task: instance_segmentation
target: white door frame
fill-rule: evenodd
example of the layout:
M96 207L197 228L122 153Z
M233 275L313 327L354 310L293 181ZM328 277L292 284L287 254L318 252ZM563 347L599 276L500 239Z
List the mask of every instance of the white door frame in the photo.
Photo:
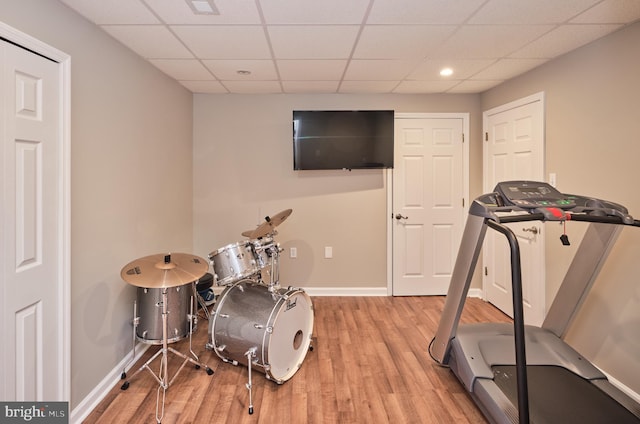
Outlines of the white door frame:
M70 84L70 76L71 64L69 55L20 31L0 22L0 37L40 55L44 56L57 62L60 67L61 102L60 107L61 113L60 132L59 137L62 142L59 160L61 173L58 177L62 182L62 191L59 195L60 205L58 228L61 239L59 240L61 256L58 266L59 271L58 280L63 283L58 294L58 303L62 312L59 323L63 339L57 356L62 359L58 365L60 373L63 377L61 381L57 382L57 392L60 399L46 399L52 401L70 401L71 361L71 324L70 316L71 312L70 293L70 247L71 243L70 222L70 102L71 95Z
M545 174L545 115L545 97L544 92L539 92L496 107L483 112L483 135L488 131L488 124L489 116L527 105L538 101L542 108L542 128L541 165L542 169L538 170L543 181ZM540 315L543 320L546 313L546 284L533 287L540 290L533 295L540 303L536 308L536 314ZM490 192L494 187L489 187L490 183L487 179L488 159L488 147L486 143L483 143L483 188L485 193ZM544 252L545 248L545 242L544 231L538 235L540 247L542 249L541 262L538 266L542 275L542 280L545 281L546 269ZM484 300L487 300L487 284L489 284L483 273L482 284L482 295ZM483 269L487 252L483 253ZM539 324L536 322L526 322L524 323Z
M438 119L442 118L457 119L462 119L463 123L463 133L465 137L463 144L463 193L465 205L463 209L463 214L466 215L469 203L469 146L472 138L469 131L469 125L470 117L469 113L396 113L394 118L407 119ZM387 296L393 296L393 219L393 169L385 170L386 174L387 212L386 210L387 222ZM466 216L463 216L463 225L466 220Z

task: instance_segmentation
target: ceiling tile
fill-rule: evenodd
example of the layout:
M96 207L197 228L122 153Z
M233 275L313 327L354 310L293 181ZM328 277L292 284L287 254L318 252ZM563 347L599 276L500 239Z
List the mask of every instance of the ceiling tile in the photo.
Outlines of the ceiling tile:
M348 60L278 60L277 64L280 76L284 80L304 80L339 81L342 77Z
M511 54L510 57L517 58L552 58L567 52L581 46L618 29L621 25L564 25L553 30L536 40Z
M209 25L222 24L260 24L261 22L255 0L214 0L214 3L219 12L219 15L214 15L194 14L188 5L186 0L145 0L148 5L156 12L165 23L173 25L176 24L205 24ZM101 0L106 3L111 0Z
M502 0L490 0L467 22L471 24L536 24L563 23L598 2L600 0L546 0L524 1Z
M392 91L395 93L403 93L407 94L416 93L442 93L456 85L460 81L403 81Z
M339 82L337 81L283 81L282 83L285 93L312 93L316 94L321 93L336 93Z
M270 59L271 55L262 26L241 26L170 26L173 30L194 54L203 59Z
M542 59L501 59L485 69L472 76L470 80L506 80L528 71L540 65L546 61Z
M344 77L345 80L363 80L378 81L389 80L400 80L406 77L416 66L416 61L406 60L384 60L380 59L376 60L354 59L349 62L347 71Z
M359 27L350 25L342 26L328 25L326 26L269 26L268 31L275 57L279 59L345 59L349 57L355 42Z
M465 80L450 89L446 91L446 93L457 94L468 94L482 92L494 87L505 81L501 80L485 80L479 81L469 80Z
M144 58L193 58L193 56L189 51L166 27L158 25L105 25L102 28L114 37Z
M282 91L279 81L222 81L222 84L232 93L261 94L281 93Z
M199 93L218 94L228 93L228 91L220 82L216 81L179 81L184 87L191 91L195 93Z
M456 26L422 25L367 25L363 30L353 56L358 59L423 59L427 54L446 40L455 30Z
M640 19L640 1L636 0L604 0L571 20L572 23L599 23L603 24L610 23L621 23L626 24Z
M551 30L554 26L548 25L475 25L461 27L452 37L447 40L432 54L430 58L467 59L477 59L498 58L506 56L523 45L532 41Z
M99 25L106 24L159 24L160 22L146 6L140 0L120 0L98 1L76 0L60 0L65 4L74 9L89 20Z
M438 0L402 1L394 0L375 0L367 21L368 24L460 24L467 20L468 18L486 0L466 0L462 1Z
M210 80L215 79L209 71L198 60L192 59L153 59L149 61L155 66L168 75L177 80Z
M266 24L361 24L369 4L371 0L297 0L293 1L289 0L267 0L260 3L264 16Z
M340 86L339 93L391 93L396 86L398 85L399 81L343 81Z
M451 68L454 72L449 79L456 79L456 80L468 78L495 62L495 59L488 59L466 60L462 59L452 60L425 60L418 65L407 77L407 79L416 80L441 80L440 71L444 68Z
M203 60L203 64L210 69L217 78L223 80L239 80L243 81L250 80L277 80L278 77L274 63L270 60ZM238 71L250 71L248 75L239 74Z

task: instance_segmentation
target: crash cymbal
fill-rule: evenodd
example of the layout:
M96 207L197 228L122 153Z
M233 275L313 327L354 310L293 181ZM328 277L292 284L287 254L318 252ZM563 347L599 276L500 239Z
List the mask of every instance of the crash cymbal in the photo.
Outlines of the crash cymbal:
M134 286L146 288L168 288L183 285L197 280L208 272L209 265L207 261L200 257L188 254L180 253L173 253L171 254L159 254L147 256L133 261L123 267L121 271L121 276L124 281Z
M241 233L242 236L247 237L251 237L252 233L256 230L246 230Z
M280 212L272 217L265 217L265 222L260 225L248 236L253 239L260 238L274 231L273 230L290 216L292 212L292 209L287 209Z

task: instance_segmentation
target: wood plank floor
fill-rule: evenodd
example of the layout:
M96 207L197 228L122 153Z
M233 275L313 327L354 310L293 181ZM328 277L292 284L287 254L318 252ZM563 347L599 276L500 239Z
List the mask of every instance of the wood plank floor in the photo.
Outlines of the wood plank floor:
M450 370L434 363L427 352L428 343L435 334L444 302L444 297L313 297L314 321L313 350L308 353L300 369L292 378L280 385L266 379L263 374L253 370L253 392L254 414L248 415L247 367L223 363L214 352L204 349L208 336L208 321L201 319L193 337L193 349L215 373L210 376L203 369L197 370L191 365L186 365L166 392L163 423L427 423L486 423L485 419ZM83 422L100 424L127 423L155 423L158 384L148 371L144 370L132 379L128 390L121 390L119 382ZM478 299L468 299L462 318L463 322L509 322L508 318L490 305ZM153 345L141 360L127 371L130 376L159 349ZM171 379L182 360L174 355L169 355L169 375ZM188 338L169 345L184 354L189 351ZM150 366L157 372L160 360L156 360Z

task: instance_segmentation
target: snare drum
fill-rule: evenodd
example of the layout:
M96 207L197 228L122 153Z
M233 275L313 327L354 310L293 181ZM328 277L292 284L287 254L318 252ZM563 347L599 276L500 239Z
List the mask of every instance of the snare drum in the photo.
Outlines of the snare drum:
M239 242L230 244L210 253L209 258L212 263L216 279L218 285L228 285L250 276L258 272L258 268L256 262L252 246L250 242Z
M252 365L265 374L267 378L281 384L291 378L300 367L310 346L314 319L311 299L303 290L295 288L277 289L272 292L265 286L250 280L243 280L226 288L220 296L209 323L209 344L223 361L247 365L247 352L251 349L255 350L255 357L252 361Z
M193 283L170 288L137 288L137 297L139 320L136 330L136 337L139 341L149 344L162 344L163 340L162 305L163 299L162 290L167 290L167 342L170 343L178 341L188 336L191 331L196 331L197 321L190 316L192 308L191 304L194 298Z

